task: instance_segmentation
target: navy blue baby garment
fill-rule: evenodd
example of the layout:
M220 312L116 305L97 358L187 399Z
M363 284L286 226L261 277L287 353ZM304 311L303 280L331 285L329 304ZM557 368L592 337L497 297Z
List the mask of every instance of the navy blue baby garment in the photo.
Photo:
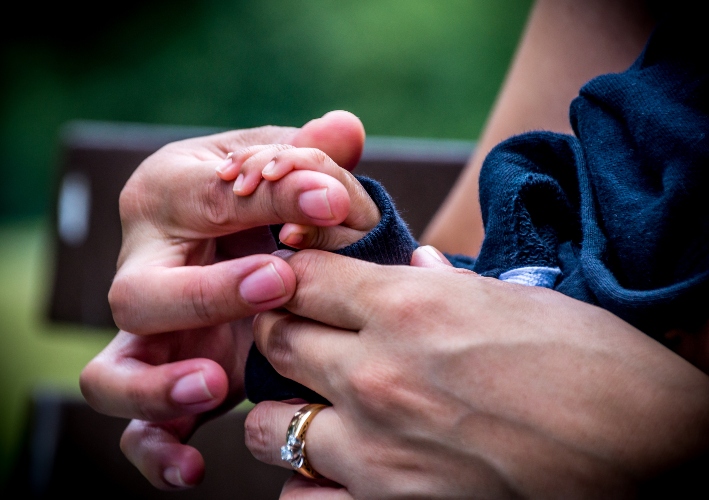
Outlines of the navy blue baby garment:
M562 271L553 288L567 295L603 307L657 339L671 327L698 328L709 316L709 219L707 205L709 198L709 96L707 35L691 22L660 24L637 61L624 73L603 75L587 82L571 105L570 117L575 136L536 131L516 136L498 145L486 158L480 175L480 197L486 236L473 270L493 278L508 270L526 266L558 267Z
M400 216L390 196L382 186L374 180L363 176L356 177L380 210L381 218L379 224L362 239L333 253L386 265L409 264L412 254L418 244L412 236L406 224ZM247 398L254 403L266 400L284 400L294 398L301 398L313 403L328 403L323 397L306 387L294 381L281 376L253 343L247 359L245 377L245 389ZM271 229L279 248L289 248L278 241L278 234L282 225L274 225Z
M483 165L479 182L485 237L479 256L447 255L454 266L472 269L481 275L552 288L571 297L603 307L657 339L670 328L693 330L709 319L709 219L707 205L709 198L709 59L704 55L707 44L699 15L681 22L669 21L659 26L636 62L625 72L600 76L586 83L572 104L570 114L574 135L538 131L519 135L501 143L490 152ZM382 212L382 223L363 239L337 253L385 264L408 264L416 244L383 187L370 179L359 179ZM253 402L299 397L314 403L325 399L308 389L279 375L254 346L246 363L246 396Z

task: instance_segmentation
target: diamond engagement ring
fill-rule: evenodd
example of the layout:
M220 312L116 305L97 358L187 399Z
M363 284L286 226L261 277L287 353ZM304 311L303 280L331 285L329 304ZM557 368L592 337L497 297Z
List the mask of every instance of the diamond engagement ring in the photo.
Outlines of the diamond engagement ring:
M323 477L311 467L307 459L305 448L305 434L312 420L318 412L327 407L327 405L319 404L308 404L296 412L291 421L286 434L286 444L281 447L281 459L289 464L297 471L309 479Z

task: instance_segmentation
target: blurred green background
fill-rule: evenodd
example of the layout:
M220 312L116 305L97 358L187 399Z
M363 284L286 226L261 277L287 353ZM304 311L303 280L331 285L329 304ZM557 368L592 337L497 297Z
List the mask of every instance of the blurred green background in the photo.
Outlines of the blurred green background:
M45 306L52 272L50 218L57 163L57 132L64 122L77 119L234 128L273 124L297 126L332 109L346 109L361 117L369 135L475 140L481 131L524 25L531 0L362 0L347 2L332 0L126 0L116 3L88 4L71 1L48 6L32 3L16 4L16 14L5 17L1 51L0 136L0 423L0 479L5 479L16 455L30 391L47 385L78 393L78 375L85 364L108 343L115 332L77 326L53 325L45 320Z

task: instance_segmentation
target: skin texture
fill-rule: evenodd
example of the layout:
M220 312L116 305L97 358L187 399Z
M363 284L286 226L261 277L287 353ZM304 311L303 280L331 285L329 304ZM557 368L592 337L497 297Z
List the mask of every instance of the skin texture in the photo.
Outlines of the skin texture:
M232 182L215 176L215 168L227 168L226 153L252 146L278 144L320 149L342 168L351 169L359 158L365 134L358 120L341 113L300 129L263 128L169 145L141 166L120 197L125 239L110 299L121 333L83 371L80 384L88 402L100 412L134 419L120 442L124 453L155 486L166 489L197 485L205 469L200 455L187 441L197 427L243 399L242 373L246 346L251 342L253 314L255 341L279 372L313 388L334 403L315 418L307 435L309 460L328 479L314 483L295 476L284 486L282 498L608 498L632 496L638 484L709 450L709 377L686 360L605 311L551 291L498 282L450 267L434 247L422 247L414 253L411 266L380 266L310 249L282 259L268 254L237 258L259 248L257 233L232 232L278 222L334 228L366 205L339 177L295 170L276 182L260 182L252 195L235 196ZM624 69L638 54L652 26L639 1L538 0L519 49L472 161L422 239L447 251L476 254L483 236L477 203L477 172L486 152L503 138L535 127L568 132L568 104L583 83L597 74ZM247 418L247 444L258 459L284 467L277 454L290 419L301 403L267 402L256 405ZM298 195L308 188L322 189L326 181L333 217L327 221L309 219ZM245 276L264 270L249 283Z
M257 346L280 373L314 389L334 404L314 418L306 437L310 465L339 486L321 483L317 489L300 480L290 482L282 498L327 498L327 488L343 497L364 498L628 498L640 483L708 449L709 436L709 377L685 360L606 311L546 289L510 284L451 267L430 249L419 248L410 266L381 266L308 249L288 258L298 280L297 290L283 310L259 313L253 325ZM246 423L247 445L258 459L285 467L277 453L286 427L299 405L264 401L251 410Z
M82 393L91 406L101 413L133 419L124 434L120 445L125 454L156 487L167 489L200 483L205 467L200 452L185 443L201 424L242 402L244 363L252 341L251 317L257 312L282 305L295 291L295 275L282 258L268 254L246 255L254 251L270 251L262 226L289 221L309 225L335 226L349 217L350 195L346 187L332 176L314 172L294 172L275 183L265 183L248 198L234 196L231 185L215 175L215 169L224 166L227 153L250 145L275 143L319 148L344 167L353 168L359 160L365 138L361 121L348 112L332 112L299 128L268 127L226 133L169 144L143 162L125 185L119 200L124 239L109 299L119 331L114 340L83 369L80 379ZM299 199L302 192L325 189L332 217L327 220L308 218ZM363 206L355 197L354 207Z

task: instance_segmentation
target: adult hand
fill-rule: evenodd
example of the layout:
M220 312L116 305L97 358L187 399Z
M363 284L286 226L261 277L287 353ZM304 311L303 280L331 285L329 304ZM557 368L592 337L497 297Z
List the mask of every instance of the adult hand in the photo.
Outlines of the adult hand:
M109 296L116 324L121 329L113 341L83 369L80 381L82 393L91 406L101 413L133 419L123 435L121 446L125 454L150 481L160 489L197 485L205 470L200 452L184 443L202 422L226 411L242 400L245 357L252 341L250 317L257 312L282 305L294 294L295 276L284 260L270 254L248 255L254 252L276 250L266 225L285 222L319 225L338 224L351 212L348 190L336 178L307 171L305 176L290 176L279 183L265 183L248 198L235 197L230 184L219 179L214 170L224 164L227 153L247 146L276 143L320 149L345 168L353 168L360 158L365 136L361 121L347 112L332 112L299 128L266 127L223 133L171 143L144 160L121 192L120 203L123 239L117 271ZM299 196L309 190L327 188L326 197ZM330 220L322 220L323 207L312 204L329 203Z
M414 255L413 266L382 266L312 250L300 251L287 259L297 275L298 288L284 310L259 313L254 320L255 343L280 373L310 387L333 403L315 417L307 431L307 455L312 467L330 481L312 482L297 475L284 486L282 498L500 498L515 497L548 498L626 497L644 480L709 449L709 377L685 360L608 312L550 290L506 283L447 266L430 248L421 247ZM290 420L300 405L264 401L251 409L246 424L247 446L263 462L289 467L278 455Z

